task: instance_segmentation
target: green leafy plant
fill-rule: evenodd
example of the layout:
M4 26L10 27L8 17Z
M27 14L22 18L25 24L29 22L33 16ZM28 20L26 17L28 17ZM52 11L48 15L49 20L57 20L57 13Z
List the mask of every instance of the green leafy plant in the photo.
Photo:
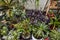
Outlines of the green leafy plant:
M51 40L60 40L60 32L59 32L56 30L51 30L50 35Z
M55 17L55 19L52 19L51 17L49 25L53 25L53 29L55 29L57 25L57 28L60 24L60 21L59 23L58 18Z
M9 32L5 37L5 39L3 35L3 38L6 40L19 40L20 34L21 33L16 30L10 30Z
M23 35L26 39L28 37L29 39L30 35L30 30L31 32L30 27L29 20L25 20L22 22L24 31L23 30L22 37Z
M30 32L31 30L29 22L29 19L26 19L21 22L17 24L15 24L15 26L17 29L18 31L18 29L22 30L22 36L25 37L29 36L30 38Z
M10 17L12 19L12 17L14 17L14 14L16 14L16 13L19 14L18 16L20 16L21 12L23 13L24 11L23 10L25 9L24 5L21 5L21 4L25 4L25 3L27 0L20 0L20 1L22 1L20 4L19 0L1 0L1 2L3 2L5 5L1 5L2 8L3 10L4 8L7 9L7 11L5 11L7 17ZM13 11L13 10L15 10ZM3 6L3 7L2 6ZM6 8L5 7L6 7ZM14 12L15 11L15 12Z
M7 26L3 26L1 30L1 35L7 35L8 33L8 31Z
M48 37L49 31L47 30L48 28L47 24L46 26L45 23L40 23L40 25L36 27L33 28L33 36L38 39Z

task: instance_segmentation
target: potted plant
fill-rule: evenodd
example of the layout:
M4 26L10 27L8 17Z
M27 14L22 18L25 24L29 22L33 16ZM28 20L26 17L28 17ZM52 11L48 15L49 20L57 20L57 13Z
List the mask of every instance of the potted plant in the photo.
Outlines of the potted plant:
M48 37L49 31L48 33L48 29L47 31L48 27L48 26L44 24L46 23L40 23L40 25L36 27L35 27L31 30L33 30L33 36L35 39L36 40L40 39L44 40L41 38L45 38Z
M22 38L25 39L29 39L30 38L30 34L31 28L30 29L29 19L27 19L23 20L23 21L18 23L18 24L15 25L16 28L22 30Z
M58 27L60 24L60 22L59 22L57 17L53 18L55 19L50 18L50 24L49 22L50 28L50 29L54 29L58 28Z
M53 40L60 40L60 32L59 32L56 30L51 30L50 34L49 32L50 36L50 39Z
M8 34L4 37L2 37L6 40L20 40L19 37L20 37L20 33L21 31L18 32L17 30L10 30Z
M22 26L24 30L23 29L22 35L23 39L29 39L30 37L30 33L31 29L29 21L29 19L27 19L22 22Z
M52 10L49 10L48 15L47 13L48 18L50 18L54 19L55 17L55 15Z
M54 14L50 9L49 13L51 14L47 14L48 18L50 19L50 23L48 23L50 30L57 29L58 29L59 25L60 25L59 18L55 15Z
M0 35L2 35L1 40L2 40L5 35L6 37L8 33L8 29L7 26L0 26L2 27L0 31L1 32Z
M57 25L58 27L57 26L57 31L60 32L60 23L59 19L60 21L59 17L58 20L59 24Z
M21 6L25 6L20 4L24 4L26 2L26 0L22 0L22 3L20 2L21 0L20 1L19 0L16 0L14 1L14 0L1 0L5 5L0 5L2 7L0 8L3 11L3 10L7 10L7 11L4 11L4 13L6 15L6 20L10 20L11 21L11 19L14 21L13 19L14 19L14 17L15 15L14 14L18 14L17 16L19 16L20 17L21 15L20 14L21 14L21 11L23 11L24 12L25 8ZM16 21L18 21L15 19ZM16 18L16 17L15 17ZM18 18L18 17L17 17Z
M22 34L22 38L25 39L30 39L30 31L28 30L24 30Z
M3 26L1 30L1 35L7 35L8 31L7 26Z
M12 30L10 30L7 36L6 40L20 40L21 33L23 32L24 29L22 28L22 26L21 26L22 24L20 22L16 24L13 24L14 25L14 28ZM14 29L15 28L15 29Z

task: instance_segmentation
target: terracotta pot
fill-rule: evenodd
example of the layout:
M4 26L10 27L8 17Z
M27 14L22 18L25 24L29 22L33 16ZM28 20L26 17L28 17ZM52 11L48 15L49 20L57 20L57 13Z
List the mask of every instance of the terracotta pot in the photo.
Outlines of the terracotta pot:
M55 16L52 12L52 14L48 14L46 15L50 18L53 18L53 20Z
M45 40L49 40L49 37L45 38L43 39Z

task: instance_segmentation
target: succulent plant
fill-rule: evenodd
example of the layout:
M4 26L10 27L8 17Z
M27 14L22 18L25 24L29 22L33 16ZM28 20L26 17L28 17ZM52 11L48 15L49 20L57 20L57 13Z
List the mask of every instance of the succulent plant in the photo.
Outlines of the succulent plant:
M15 30L10 30L8 34L5 36L3 36L3 39L8 40L19 40L20 32L18 32Z
M51 30L50 34L49 32L50 36L50 39L53 40L60 40L60 32L59 32L56 30Z
M8 33L8 28L5 26L3 26L1 30L1 35L7 35Z
M28 36L30 37L30 33L31 29L29 21L29 19L26 19L21 22L17 24L15 24L15 26L17 29L17 31L22 31L22 37L24 37L24 38Z
M55 19L52 19L51 17L49 25L53 25L50 27L54 27L52 28L55 29L57 25L57 28L60 24L60 21L59 23L58 18L55 17Z
M48 27L49 26L45 25L45 23L40 23L39 26L35 27L31 30L33 30L33 36L38 39L46 37L48 37L49 31L48 32Z

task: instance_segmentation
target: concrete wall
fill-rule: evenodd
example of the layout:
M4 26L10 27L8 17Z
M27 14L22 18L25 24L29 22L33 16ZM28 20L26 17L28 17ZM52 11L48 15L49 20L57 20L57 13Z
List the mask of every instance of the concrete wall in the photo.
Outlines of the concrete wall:
M26 4L25 5L26 9L35 9L35 0L28 0ZM39 0L39 10L43 10L47 1L48 0Z

